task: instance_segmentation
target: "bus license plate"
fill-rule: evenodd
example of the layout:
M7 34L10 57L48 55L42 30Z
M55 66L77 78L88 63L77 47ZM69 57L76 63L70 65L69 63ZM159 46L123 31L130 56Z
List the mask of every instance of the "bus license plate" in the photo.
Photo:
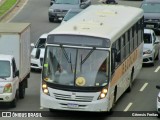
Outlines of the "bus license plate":
M70 108L78 108L78 104L69 103L68 106Z

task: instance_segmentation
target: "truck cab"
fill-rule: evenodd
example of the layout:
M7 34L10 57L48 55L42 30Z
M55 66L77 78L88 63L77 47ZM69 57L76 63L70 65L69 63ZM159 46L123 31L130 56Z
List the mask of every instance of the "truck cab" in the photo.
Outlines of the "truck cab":
M14 57L11 55L6 55L0 54L0 69L1 67L0 72L0 102L6 102L10 103L11 106L14 107L16 106L16 102L18 97L19 79L19 71L17 69Z

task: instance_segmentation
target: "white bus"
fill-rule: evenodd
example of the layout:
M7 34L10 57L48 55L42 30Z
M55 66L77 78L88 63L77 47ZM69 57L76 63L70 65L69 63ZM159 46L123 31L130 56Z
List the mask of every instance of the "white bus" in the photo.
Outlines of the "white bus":
M41 86L40 103L41 107L45 108L49 108L50 111L56 110L85 111L94 111L98 112L105 111L110 111L113 105L126 90L131 90L133 80L135 79L140 70L142 66L143 48L143 13L142 9L128 6L118 5L92 5L64 24L59 26L48 34L45 50L44 60L42 74Z

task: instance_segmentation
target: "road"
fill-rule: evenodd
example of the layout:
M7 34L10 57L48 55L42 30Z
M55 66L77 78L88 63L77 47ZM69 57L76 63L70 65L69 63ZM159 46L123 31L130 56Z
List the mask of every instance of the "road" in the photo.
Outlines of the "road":
M124 111L124 110L131 111L156 111L156 99L158 92L158 91L155 87L158 83L159 85L159 80L160 76L159 71L157 72L155 71L160 64L157 60L155 66L151 67L152 66L144 66L136 79L133 84L133 88L131 92L129 93L125 93L117 102L114 108L113 107L113 114L109 115L103 114L105 113L99 114L95 113L67 112L60 112L52 113L53 117L50 117L38 118L37 119L41 120L48 120L52 119L57 120L84 120L88 119L97 120L97 119L102 120L129 120L127 119L134 120L158 120L158 118L156 117L127 117L121 116L121 112L116 116L114 113L119 113L115 111ZM31 42L35 42L41 34L51 31L59 25L59 23L49 23L48 20L48 9L50 1L51 0L28 0L27 4L24 7L11 21L12 22L27 22L31 23ZM18 101L17 106L16 108L9 108L5 106L0 106L0 111L47 111L49 110L40 108L40 72L32 72L29 81L29 88L26 89L26 95L24 99ZM135 1L119 0L118 3L121 4L134 6L139 8L141 1ZM23 119L21 118L0 118L0 120L3 119L12 120ZM96 4L100 2L97 2L99 1L93 0L92 4ZM22 118L27 120L29 119L27 118ZM29 118L32 119L36 119L36 118Z

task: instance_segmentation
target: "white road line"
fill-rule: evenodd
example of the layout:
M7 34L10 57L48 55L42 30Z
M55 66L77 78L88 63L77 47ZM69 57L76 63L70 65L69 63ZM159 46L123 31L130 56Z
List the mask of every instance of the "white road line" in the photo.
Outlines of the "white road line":
M160 70L160 66L158 66L154 72L158 72Z
M128 105L124 110L124 112L128 111L130 107L131 107L133 103L129 103Z
M145 83L141 88L139 91L141 91L141 92L145 89L148 84L149 83Z
M43 109L43 107L40 107L40 109Z

